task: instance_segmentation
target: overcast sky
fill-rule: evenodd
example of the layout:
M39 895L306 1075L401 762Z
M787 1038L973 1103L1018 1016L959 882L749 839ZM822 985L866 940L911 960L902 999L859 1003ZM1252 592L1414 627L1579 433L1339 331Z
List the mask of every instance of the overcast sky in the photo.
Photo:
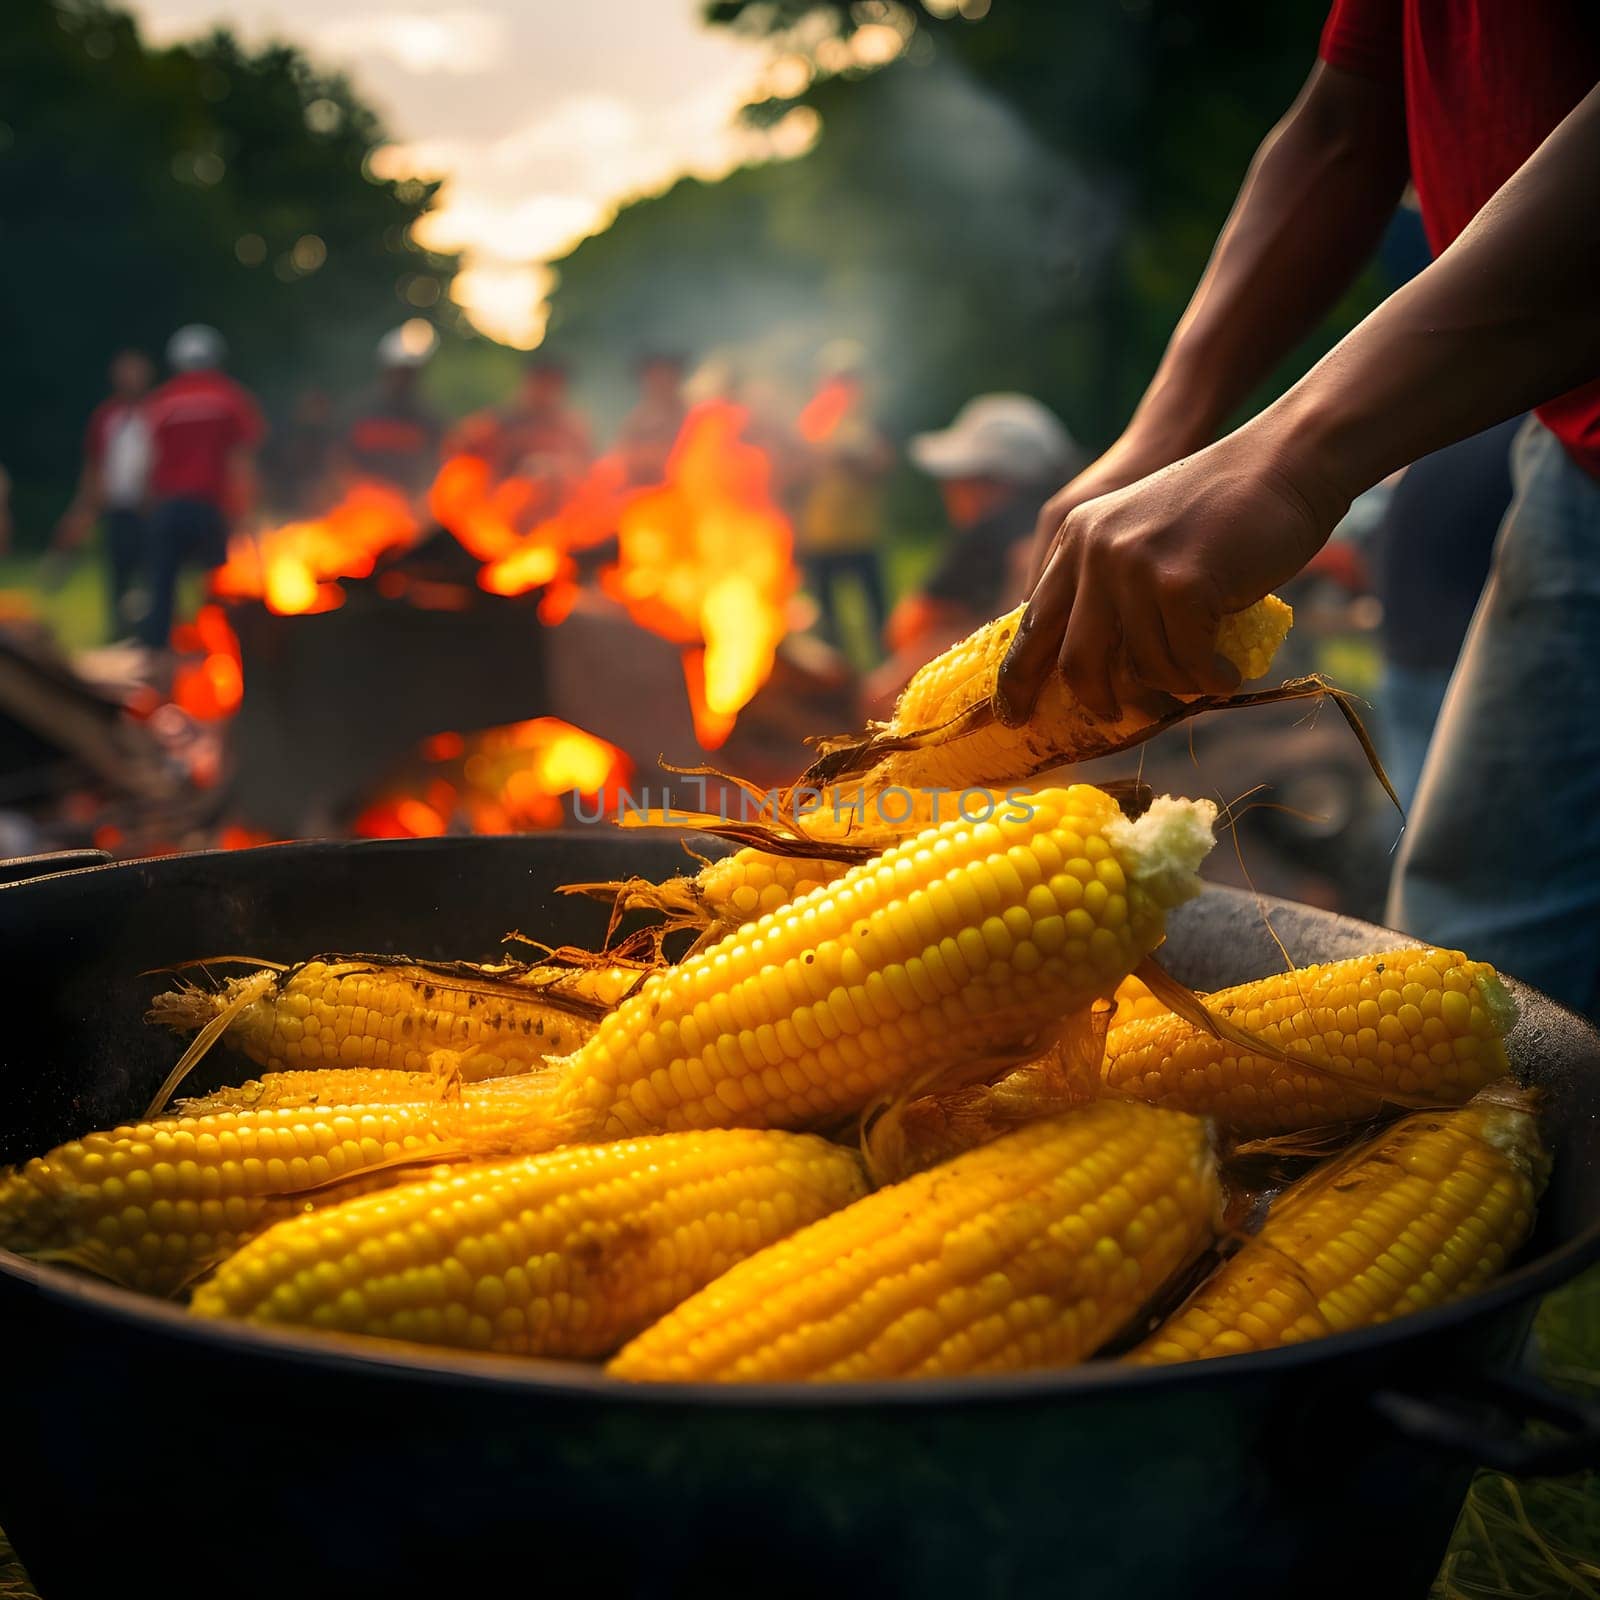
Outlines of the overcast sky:
M161 42L183 39L224 21L253 42L276 36L301 44L319 63L343 67L383 115L397 144L383 155L385 176L444 176L443 203L425 225L424 243L467 253L457 293L481 327L521 345L535 343L542 325L543 263L607 221L617 201L664 186L686 171L715 175L756 154L800 152L812 130L799 120L777 136L777 150L735 124L735 113L762 81L769 63L762 47L727 31L701 27L696 0L477 0L443 8L418 0L134 0L148 36Z

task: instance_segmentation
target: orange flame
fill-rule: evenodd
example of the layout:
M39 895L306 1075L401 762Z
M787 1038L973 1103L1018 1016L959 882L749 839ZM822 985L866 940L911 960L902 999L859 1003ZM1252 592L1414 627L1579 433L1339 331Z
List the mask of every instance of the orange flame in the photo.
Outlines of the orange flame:
M628 755L609 742L555 717L543 717L465 735L448 731L426 739L418 752L424 761L444 770L416 784L414 791L387 794L365 809L353 827L363 837L429 837L444 833L455 821L476 833L535 831L560 827L568 819L563 797L571 793L613 809L633 770Z
M619 562L602 575L607 590L624 604L635 621L674 642L704 649L686 659L685 668L698 740L708 751L723 744L737 715L770 675L777 647L786 632L786 606L796 584L790 525L770 494L771 467L765 452L739 438L748 416L742 407L717 399L692 410L669 457L664 484L638 492L623 505L618 521Z
M199 662L183 662L174 674L172 701L199 721L216 721L232 716L238 709L243 697L242 661L239 642L220 605L208 604L201 607L194 621L174 629L173 646L182 655L201 655Z
M262 598L269 610L284 616L332 610L343 603L344 593L335 579L369 576L381 555L413 545L422 530L405 496L390 486L366 481L353 485L338 504L320 518L282 525L254 537L237 536L229 542L227 561L211 574L212 593L225 598Z

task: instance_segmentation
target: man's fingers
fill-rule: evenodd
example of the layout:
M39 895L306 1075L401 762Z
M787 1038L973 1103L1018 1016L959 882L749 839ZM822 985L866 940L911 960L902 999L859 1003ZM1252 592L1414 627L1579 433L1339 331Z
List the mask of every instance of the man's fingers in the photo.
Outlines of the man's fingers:
M1089 710L1108 720L1116 718L1120 709L1113 678L1118 662L1121 634L1108 587L1103 584L1084 584L1079 586L1058 657L1059 668L1068 686Z
M1169 588L1162 592L1160 601L1162 621L1174 672L1185 680L1184 686L1174 691L1189 694L1226 694L1236 688L1240 680L1238 670L1215 650L1222 614L1220 607L1203 599L1196 598L1191 590Z
M995 694L996 707L1002 721L1013 727L1027 721L1047 674L1054 668L1064 624L1071 610L1076 577L1059 549L1033 592L1016 635L1009 648L998 675Z

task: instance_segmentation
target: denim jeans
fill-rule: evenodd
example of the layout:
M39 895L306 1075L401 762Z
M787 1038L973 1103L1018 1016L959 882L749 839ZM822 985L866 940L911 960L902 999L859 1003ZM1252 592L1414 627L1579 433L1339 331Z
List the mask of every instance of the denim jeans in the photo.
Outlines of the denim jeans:
M1430 942L1462 950L1536 986L1576 1010L1594 1012L1600 999L1600 484L1575 464L1544 425L1530 417L1516 437L1512 457L1514 495L1498 536L1490 579L1477 607L1425 761L1415 803L1398 854L1387 910L1388 923Z
M150 649L166 648L171 630L179 572L186 566L212 567L221 563L226 557L226 522L220 510L209 502L188 498L174 498L157 503L148 517L148 573L150 607L138 625L138 638Z

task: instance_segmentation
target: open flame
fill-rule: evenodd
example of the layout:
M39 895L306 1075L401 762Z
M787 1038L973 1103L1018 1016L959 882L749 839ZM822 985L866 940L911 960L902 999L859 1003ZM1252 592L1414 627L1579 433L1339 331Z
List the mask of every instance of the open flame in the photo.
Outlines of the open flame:
M456 828L482 834L537 831L560 827L569 818L564 797L577 794L590 806L614 810L633 770L627 754L608 742L556 717L542 717L468 734L444 732L425 741L418 753L430 771L415 783L380 797L357 818L353 832L362 837L432 837Z
M228 599L260 598L274 614L295 615L332 610L342 604L345 596L336 579L368 577L381 555L413 545L422 531L405 495L388 485L360 481L349 488L341 501L319 518L285 524L255 535L237 535L229 541L227 560L211 574L212 593Z
M199 721L217 721L231 716L238 710L243 698L242 658L238 639L221 606L210 602L201 607L193 622L175 627L172 638L174 651L182 658L174 674L171 701Z
M636 622L685 647L684 670L697 736L703 748L716 749L727 739L737 715L771 674L776 650L787 629L787 604L797 582L792 560L792 529L771 495L771 465L764 451L740 438L748 413L730 401L712 400L693 408L667 462L665 482L631 495L618 514L619 560L601 575L607 591L624 604Z

